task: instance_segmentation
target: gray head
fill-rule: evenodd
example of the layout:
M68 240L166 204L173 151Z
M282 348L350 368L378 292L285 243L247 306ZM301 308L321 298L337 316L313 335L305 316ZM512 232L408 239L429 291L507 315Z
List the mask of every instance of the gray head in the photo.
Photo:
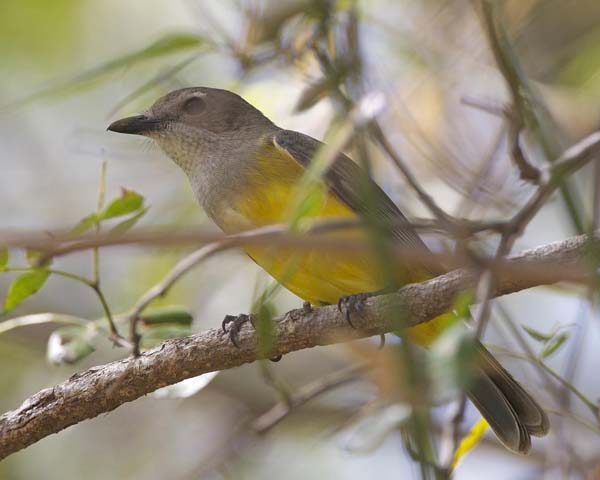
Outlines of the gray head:
M193 87L174 91L160 98L142 115L121 119L111 124L107 129L115 132L147 136L155 140L164 151L189 174L195 164L205 162L208 155L215 155L224 148L231 150L241 143L254 143L259 137L277 128L262 113L236 94L226 90L203 87Z

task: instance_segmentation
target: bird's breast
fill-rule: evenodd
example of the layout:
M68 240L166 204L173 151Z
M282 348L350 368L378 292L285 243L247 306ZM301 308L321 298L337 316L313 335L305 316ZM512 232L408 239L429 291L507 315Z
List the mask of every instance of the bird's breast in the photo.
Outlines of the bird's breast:
M291 221L294 216L305 212L307 216L322 219L334 217L344 218L357 216L350 208L325 188L315 195L308 195L302 179L305 169L292 158L272 145L265 145L258 149L254 157L245 162L244 175L226 195L222 195L216 213L218 225L229 234L273 224L283 224Z

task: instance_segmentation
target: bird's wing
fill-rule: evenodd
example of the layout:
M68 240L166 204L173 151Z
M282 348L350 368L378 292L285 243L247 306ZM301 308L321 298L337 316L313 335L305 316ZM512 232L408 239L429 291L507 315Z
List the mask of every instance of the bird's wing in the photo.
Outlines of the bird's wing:
M374 181L367 179L369 184L365 186L365 172L356 164L341 152L325 174L324 178L330 190L344 203L359 215L376 215L378 220L384 225L388 225L395 238L399 239L404 245L415 248L423 249L427 248L405 216L393 202ZM273 136L273 144L279 149L283 150L304 168L308 167L315 153L323 144L317 140L298 132L286 130L281 130ZM367 191L373 198L371 207L360 193Z

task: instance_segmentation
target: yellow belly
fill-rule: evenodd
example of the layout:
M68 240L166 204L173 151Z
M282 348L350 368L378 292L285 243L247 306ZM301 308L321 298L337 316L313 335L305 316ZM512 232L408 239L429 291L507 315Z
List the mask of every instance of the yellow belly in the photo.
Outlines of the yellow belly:
M384 274L373 253L351 253L347 251L336 252L330 249L314 249L304 250L264 246L252 246L245 249L249 256L260 266L290 291L305 300L317 305L337 303L340 297L363 292L374 292L386 287ZM217 223L228 234L272 224L286 223L290 217L290 206L296 204L298 196L298 187L304 169L292 159L279 156L281 152L268 152L274 155L262 164L260 176L256 171L256 178L250 178L244 191L238 193L235 200L230 199L217 215ZM332 219L357 218L356 214L332 193L325 195L320 204L311 211L311 217L322 219ZM425 346L437 335L447 321L446 315L430 322L410 329L411 336L415 342ZM396 280L402 283L424 280L423 275L407 275L400 264L393 267L398 274ZM360 229L327 234L341 241L366 235Z

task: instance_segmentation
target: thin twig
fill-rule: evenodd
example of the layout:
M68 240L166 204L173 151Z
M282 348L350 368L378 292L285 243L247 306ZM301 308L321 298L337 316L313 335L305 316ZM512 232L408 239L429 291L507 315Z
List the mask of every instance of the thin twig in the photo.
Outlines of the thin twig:
M522 122L518 119L514 118L509 121L508 134L508 141L510 146L511 158L519 170L521 179L536 185L540 184L542 172L527 160L521 147L520 140L521 133L523 129Z
M134 305L131 311L128 315L130 323L130 339L133 345L133 352L134 356L140 355L139 347L140 337L137 328L140 319L140 315L149 304L156 299L162 297L167 294L171 287L183 276L197 265L211 256L218 252L228 248L228 242L225 240L211 243L195 251L178 262L161 281L152 287L145 293L140 298Z
M416 192L420 199L434 215L444 226L457 224L457 222L439 206L437 204L431 195L430 195L423 189L418 181L401 157L395 150L384 134L383 131L377 122L374 121L370 129L374 137L394 163L402 173L411 187Z
M600 154L600 132L594 132L564 152L549 169L545 179L529 200L523 207L511 220L508 225L508 230L512 232L510 236L506 237L506 243L505 247L507 254L511 249L513 244L533 218L545 204L549 198L561 185L567 176L580 169Z
M304 405L309 401L331 390L343 385L357 380L361 374L369 368L367 364L361 364L342 369L308 384L301 388L287 399L277 403L266 412L257 418L252 423L252 427L257 433L262 434L266 433L278 424L291 413Z
M512 158L517 166L525 169L525 178L536 168L529 164L523 155L519 155L520 151L520 146L518 142L518 134L525 126L536 136L545 154L546 159L551 163L559 147L554 137L546 132L548 124L552 123L551 117L541 99L531 87L519 61L510 43L505 30L498 17L499 3L492 0L477 0L476 4L481 7L483 30L487 37L493 54L499 69L508 86L513 106L506 110L508 117L515 123L512 138L512 151L518 154ZM564 202L567 208L574 227L579 234L584 231L579 212L576 206L576 194L566 183L562 183L559 187Z
M92 248L92 280L89 284L95 293L101 303L104 314L109 325L110 334L110 338L116 346L131 346L119 333L113 318L112 312L101 288L100 283L99 260L99 246ZM96 211L96 214L99 215L104 207L105 195L106 172L107 162L104 160L101 165ZM100 233L101 227L99 220L95 225L96 236Z

